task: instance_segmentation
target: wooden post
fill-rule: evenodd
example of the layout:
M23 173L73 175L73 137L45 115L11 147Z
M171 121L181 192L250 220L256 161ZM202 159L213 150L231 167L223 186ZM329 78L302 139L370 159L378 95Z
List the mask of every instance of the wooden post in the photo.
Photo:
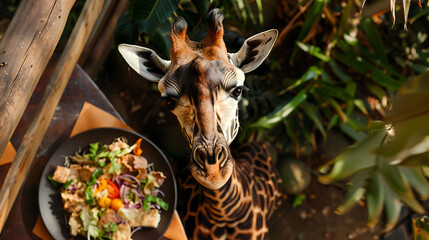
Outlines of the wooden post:
M0 232L3 227L12 206L31 165L40 143L48 127L52 117L69 79L82 51L95 23L105 0L87 0L78 20L57 65L37 110L35 117L25 135L14 160L9 170L0 193Z
M15 14L0 43L0 155L2 155L16 127L45 68L50 59L63 31L69 13L76 0L59 0L55 1L51 0L22 0Z

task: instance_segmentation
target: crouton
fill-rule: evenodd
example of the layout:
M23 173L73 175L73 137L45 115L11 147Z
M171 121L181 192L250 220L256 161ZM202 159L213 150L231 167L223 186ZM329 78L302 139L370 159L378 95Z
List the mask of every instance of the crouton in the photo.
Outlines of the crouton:
M58 166L57 166L53 176L52 179L55 180L55 181L63 184L66 183L70 174L70 169L66 167Z

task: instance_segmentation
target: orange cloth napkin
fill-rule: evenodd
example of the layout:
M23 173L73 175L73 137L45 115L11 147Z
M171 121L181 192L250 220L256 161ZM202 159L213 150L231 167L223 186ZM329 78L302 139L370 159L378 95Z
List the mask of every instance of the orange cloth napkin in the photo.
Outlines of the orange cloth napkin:
M121 121L114 116L93 105L89 103L85 102L78 118L70 135L73 136L81 132L95 128L106 127L114 127L123 128L127 129L132 130L131 128ZM174 240L183 240L187 239L183 226L177 212L176 210L169 228L165 231L164 237ZM36 224L33 229L33 233L43 240L49 240L53 239L46 228L39 214Z
M9 142L3 154L0 158L0 165L2 165L7 164L12 162L16 154L16 150L15 149L11 143L12 142Z

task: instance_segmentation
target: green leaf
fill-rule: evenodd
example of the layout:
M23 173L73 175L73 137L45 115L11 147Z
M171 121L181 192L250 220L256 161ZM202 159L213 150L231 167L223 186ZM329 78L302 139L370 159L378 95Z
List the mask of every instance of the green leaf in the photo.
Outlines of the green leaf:
M410 24L412 24L417 20L422 17L427 16L429 13L429 7L425 6L427 7L425 7L420 11L412 17L410 19Z
M383 209L384 196L385 196L384 190L382 186L382 178L380 173L376 171L370 182L368 185L368 188L366 197L368 217L368 222L366 223L370 226L372 226L376 223L377 223L379 219Z
M335 100L331 98L327 98L327 100L337 113L340 118L341 118L343 122L347 122L348 121L347 117L343 111L341 107Z
M429 164L429 152L425 152L423 153L417 154L409 156L403 159L403 160L398 164L402 166L413 167L428 166Z
M122 15L118 19L114 32L116 46L122 43L133 44L137 41L138 33L137 25L133 22L131 20L128 14L126 13Z
M320 115L319 115L317 107L312 104L309 103L304 101L301 105L302 108L307 115L314 123L321 133L324 139L326 140L326 133L322 123L320 119Z
M329 130L333 127L338 123L339 118L337 114L336 114L334 115L333 115L328 125L327 129Z
M264 25L263 13L262 0L255 0L257 5L258 11L258 15L259 25Z
M315 87L315 91L326 97L334 97L343 101L347 101L352 99L352 98L344 88L336 85L334 83L320 82L318 86L319 87Z
M390 165L383 159L380 159L378 166L380 171L382 174L384 179L390 187L401 199L401 200L416 212L419 213L424 213L424 208L420 204L415 198L408 182L401 172L398 167Z
M378 58L380 59L382 63L387 65L388 63L387 54L385 49L384 46L383 40L382 40L376 25L375 24L371 18L364 18L364 19L360 21L361 26L363 29L365 33L365 35L369 42L377 57Z
M162 199L158 197L151 195L146 195L146 196L143 203L143 209L146 210L150 209L150 203L152 202L157 204L163 209L166 211L168 210L169 206L169 204Z
M429 101L429 71L428 71L411 79L407 82L400 88L392 99L392 107L390 111L386 114L386 120L389 122L399 122L406 119L427 113L429 113L429 104L427 104Z
M103 231L108 233L112 233L116 232L117 228L117 224L113 222L111 222L104 224L102 227Z
M385 135L385 131L380 131L376 132L357 142L348 148L333 160L334 165L331 171L328 175L320 176L318 180L324 183L329 183L334 181L343 179L349 177L362 170L368 168L375 166L375 162L376 156L371 151L380 145Z
M156 30L153 37L154 38L154 42L158 49L160 49L164 56L164 59L169 59L170 57L170 50L171 46L170 35L171 24L167 21L158 28Z
M360 110L361 110L361 112L367 116L368 116L368 112L364 103L362 99L354 99L353 102L356 107Z
M399 167L399 169L404 176L409 182L412 187L420 194L421 199L426 200L429 196L429 185L428 181L424 175L423 171L421 167L416 167L412 168L408 167Z
M306 198L306 195L304 194L299 194L295 196L293 202L292 206L293 208L297 208L297 207L301 206Z
M316 46L303 43L299 41L298 40L296 44L298 45L299 49L300 48L304 51L317 58L323 61L324 62L328 62L331 60L329 56L324 53L320 48Z
M359 132L355 130L355 129L350 126L350 121L349 121L346 123L342 122L339 122L340 128L343 132L355 141L359 141L365 137L366 136L363 132Z
M389 90L397 90L402 84L401 82L396 80L392 78L381 70L377 68L374 68L372 72L369 75L374 81L382 86L386 87Z
M367 185L367 180L370 176L369 171L364 170L359 172L353 177L351 181L348 185L348 189L344 199L341 205L336 208L335 213L341 215L346 213L350 210L351 210L354 205L364 197L366 185Z
M344 73L344 72L337 64L332 58L329 62L329 64L335 75L341 79L344 83L354 82L353 81L348 74Z
M130 14L135 20L138 25L140 32L147 32L151 36L153 36L157 28L164 23L172 16L173 12L177 9L179 2L178 0L134 0L130 8L131 9Z
M387 160L393 164L398 164L410 156L423 153L428 151L429 147L429 125L426 123L429 123L429 114L424 115L412 118L393 125L394 133L390 143L377 149L376 153L382 156L387 158Z
M103 169L101 168L97 168L91 175L84 192L85 196L85 202L88 204L95 204L95 200L93 195L94 191L92 187L96 182L96 180L102 173L103 175Z
M401 211L402 204L398 196L394 193L383 179L382 182L385 196L384 197L384 206L386 218L385 229L386 233L387 232L393 229L396 225L399 219Z
M53 180L52 176L53 178L53 173L52 173L47 176L48 180L52 185L54 188L59 188L61 185L62 184L54 180Z
M376 85L372 84L368 84L367 86L369 91L373 94L381 101L383 101L383 100L387 95L387 93L380 87Z
M210 5L210 0L191 0L195 7L196 7L197 11L200 16L205 16Z
M299 104L303 102L307 97L307 90L305 89L299 93L289 102L285 104L280 104L278 108L277 108L272 112L266 116L262 117L250 126L253 127L270 128L284 119L292 112L297 108Z
M62 185L63 190L64 189L66 189L73 183L73 179L69 180Z
M318 77L322 74L323 70L319 67L312 65L298 80L294 81L296 82L284 90L279 93L279 95L280 95L295 88L308 81L314 79Z
M99 143L97 142L95 143L90 143L89 146L90 157L93 161L95 158L95 157L97 154L99 147Z
M122 166L116 159L112 159L111 161L111 165L108 171L108 172L112 174L113 173L117 173L121 170Z
M316 22L319 18L324 6L327 1L325 0L315 0L312 4L312 5L304 21L304 23L300 31L296 40L296 41L300 41L304 39L310 31L315 24ZM298 45L294 45L291 56L290 61L291 65L294 60L298 49Z

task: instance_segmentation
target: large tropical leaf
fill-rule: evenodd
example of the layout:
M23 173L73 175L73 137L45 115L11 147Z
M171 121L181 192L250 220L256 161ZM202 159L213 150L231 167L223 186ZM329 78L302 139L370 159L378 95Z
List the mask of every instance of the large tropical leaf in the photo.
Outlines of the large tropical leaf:
M209 7L211 1L209 0L191 0L194 5L195 6L197 10L199 15L201 16L205 16Z
M429 121L429 107L427 103L429 102L429 85L428 81L429 75L429 71L412 79L401 87L392 101L392 108L386 115L386 120L391 123L394 134L390 144L383 146L376 150L377 153L387 158L390 163L399 164L403 161L412 159L416 160L412 155L417 155L421 159L429 149L429 125L427 124Z
M405 203L416 212L423 213L425 209L421 205L415 198L410 185L408 181L401 172L398 167L389 165L385 160L381 159L378 163L379 169L382 174L384 179L392 190L399 196L404 203Z
M398 89L395 95L392 100L392 107L390 111L386 114L386 121L396 123L409 118L424 114L425 113L429 113L429 71L411 79L407 82L402 85L400 89Z
M376 54L381 60L382 63L387 65L388 62L387 57L388 56L385 49L383 41L375 24L372 20L371 18L364 18L360 23L370 44L372 48Z
M147 32L150 36L154 35L156 29L168 20L172 16L173 12L178 8L179 0L134 0L130 3L129 10L130 16L135 20L139 27L139 32Z
M327 1L328 0L315 0L312 5L301 29L296 40L298 41L302 41L307 35L315 24L316 22L319 18L324 6ZM291 54L290 63L292 63L298 50L298 45L294 45L294 47Z
M409 182L412 187L419 193L421 199L425 200L425 199L429 198L429 185L428 181L424 175L423 171L421 167L416 167L412 168L408 167L400 167L399 169L404 176Z
M370 177L370 172L366 170L365 170L358 172L352 179L348 185L348 189L344 199L341 205L336 208L335 213L337 214L344 214L348 212L358 201L362 200L366 191L367 182L369 177Z
M394 193L383 179L382 182L385 195L384 198L384 208L386 217L385 230L385 231L389 231L393 229L396 225L399 220L402 206L402 204L399 197Z
M382 187L382 182L383 180L381 175L379 172L375 172L375 173L370 182L368 185L368 190L366 197L367 210L368 214L368 219L367 224L371 226L372 226L376 223L377 223L381 215L383 208L383 204L385 195L384 191L386 190Z
M376 162L376 155L374 155L372 151L375 147L380 145L385 135L385 131L378 131L357 142L347 149L327 165L334 164L332 169L328 175L324 175L319 177L319 181L323 183L329 183L334 181L343 179L351 176L364 169L369 168L375 166ZM321 167L325 168L326 166Z
M297 108L300 103L304 101L307 97L307 90L305 89L299 93L289 102L282 104L279 105L279 107L269 114L261 118L253 124L252 123L251 127L270 128L280 122L284 119L292 112Z

